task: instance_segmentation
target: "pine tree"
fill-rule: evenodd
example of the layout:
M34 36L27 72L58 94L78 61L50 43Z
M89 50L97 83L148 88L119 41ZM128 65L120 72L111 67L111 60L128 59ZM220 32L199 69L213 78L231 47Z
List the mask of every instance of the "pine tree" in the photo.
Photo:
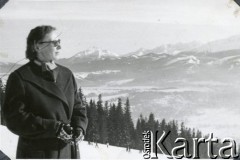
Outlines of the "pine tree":
M154 126L155 130L159 130L160 126L160 124L158 120L156 122L155 120L155 125Z
M104 113L106 117L107 119L109 115L109 105L108 101L105 101L104 108Z
M117 129L116 131L117 126L116 113L116 107L114 103L113 105L111 104L110 106L108 120L108 140L110 145L117 145Z
M103 118L104 114L103 113L102 100L101 93L98 97L97 106L97 114L98 112L97 116L98 114L97 119L97 128L99 135L99 141L98 141L99 143L103 143L103 134L102 136L103 132Z
M95 102L96 101L90 100L88 112L90 114L86 115L88 116L88 125L86 133L86 138L88 141L97 142L98 142L99 138L99 133L97 127L98 129L98 122L97 124L98 118L97 120L98 115Z
M167 126L166 121L167 120L163 119L162 120L160 124L160 134L162 134L164 130L166 133L166 126L167 128L166 124Z
M115 119L116 117L116 121L117 125L116 128L117 136L116 134L117 140L117 144L118 146L122 146L123 148L124 144L125 137L124 132L124 117L123 113L122 104L121 98L118 98L118 102L116 110L116 114L114 115L116 115Z
M138 118L136 126L136 135L135 146L137 149L142 150L143 148L143 144L142 139L143 135L142 137L143 130L142 125L142 118L141 120L142 115L140 115L140 118Z
M109 114L109 110L108 101L105 101L103 112L104 112L104 117L103 115L104 119L103 118L104 123L103 128L105 128L105 130L103 130L103 135L104 139L103 137L103 143L108 143L108 138L109 140L108 135L109 135L108 131L109 133L108 129L108 125L109 121L108 123Z
M150 113L147 124L147 130L149 130L153 132L154 134L156 130L155 125L155 118L153 113Z
M185 128L187 129L186 134L186 138L189 143L189 152L191 155L193 151L192 147L193 145L192 138L192 129L190 128Z
M171 147L172 149L175 145L175 141L178 136L178 122L174 120L172 120L172 122L171 120L169 124L171 133L169 139L171 143Z
M88 103L86 106L86 107L88 122L88 124L85 136L85 140L90 141L91 141L91 136L90 138L91 132L90 134L91 130L91 128L90 130L92 123L92 119L90 119L91 117L90 107ZM91 100L90 103L93 103L91 101L93 100Z
M145 119L141 113L140 116L141 126L143 130L141 131L147 131L147 120L146 116Z
M185 131L186 133L186 129L184 123L184 122L182 122L180 128L180 137L185 138L186 138L186 134Z
M98 116L97 121L98 127L99 139L99 143L105 143L107 139L107 120L104 112L102 103L103 103L101 94L98 96L97 107Z
M195 128L193 128L192 133L192 138L196 138L196 135Z
M124 136L125 140L124 138L124 145L127 146L134 146L134 141L135 135L134 126L131 115L130 107L130 103L128 98L127 98L124 109Z
M78 95L80 98L84 106L85 105L87 104L86 98L83 93L81 87L80 87L78 91Z
M201 131L197 130L197 134L196 137L198 138L202 138L202 134Z
M171 133L170 134L168 137L163 143L166 147L168 151L171 151L171 148L173 148L172 144L172 140ZM162 120L162 125L164 129L162 130L166 133L169 133L167 132L171 131L172 127L172 122L169 122L164 125L165 121L165 119Z

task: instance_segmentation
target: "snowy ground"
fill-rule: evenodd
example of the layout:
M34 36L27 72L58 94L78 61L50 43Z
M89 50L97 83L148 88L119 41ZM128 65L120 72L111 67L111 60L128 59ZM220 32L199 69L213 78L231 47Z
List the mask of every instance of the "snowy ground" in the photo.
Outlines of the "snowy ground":
M107 160L138 160L143 159L142 153L141 152L140 154L138 150L131 150L131 152L126 152L126 148L111 146L107 147L106 145L98 144L98 148L95 147L95 145L88 145L88 143L84 141L79 144L80 148L80 151L81 159L88 160L88 159ZM18 137L10 132L5 126L0 126L0 150L12 159L14 159L16 154L16 149ZM162 160L165 159L169 159L164 156L159 154L158 158Z

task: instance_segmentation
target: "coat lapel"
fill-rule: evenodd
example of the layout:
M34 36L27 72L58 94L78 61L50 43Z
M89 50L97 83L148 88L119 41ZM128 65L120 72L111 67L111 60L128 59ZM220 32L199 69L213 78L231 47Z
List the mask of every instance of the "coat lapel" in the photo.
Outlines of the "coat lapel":
M23 79L35 85L49 93L53 96L59 99L63 102L68 106L69 106L67 99L65 95L61 89L53 82L47 81L33 73L31 69L28 66L27 69L23 70L20 71L20 74Z

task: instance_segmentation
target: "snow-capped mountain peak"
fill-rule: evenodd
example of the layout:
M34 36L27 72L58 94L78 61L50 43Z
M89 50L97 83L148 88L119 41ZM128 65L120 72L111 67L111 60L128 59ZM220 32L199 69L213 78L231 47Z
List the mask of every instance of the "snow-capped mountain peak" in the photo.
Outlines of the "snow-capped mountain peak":
M123 56L127 57L130 56L130 57L139 58L139 57L144 55L148 53L148 50L144 49L145 48L141 48L135 51L136 52L131 52Z
M101 49L96 47L93 47L86 50L82 51L81 51L74 55L73 57L76 58L115 58L120 57L115 53L111 52L105 49Z
M167 44L163 44L155 48L151 49L147 49L141 48L136 51L125 55L126 56L130 56L140 58L138 57L142 56L146 55L150 53L154 53L159 55L166 54L174 56L180 54L181 52L188 51L200 46L201 44L199 42L191 41L193 42L183 43Z
M135 52L136 54L134 55L138 56L141 56L145 54L146 49L142 48L141 48Z

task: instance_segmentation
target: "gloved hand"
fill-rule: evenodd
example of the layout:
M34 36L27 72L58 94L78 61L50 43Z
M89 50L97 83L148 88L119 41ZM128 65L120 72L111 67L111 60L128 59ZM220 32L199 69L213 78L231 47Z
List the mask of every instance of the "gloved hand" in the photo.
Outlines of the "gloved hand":
M73 133L72 130L73 130L71 126L68 124L61 123L59 126L57 133L57 138L61 139L62 140L66 143L70 143L72 140Z
M74 128L73 131L73 139L76 139L74 140L78 142L79 141L83 141L84 137L83 131L82 128Z

